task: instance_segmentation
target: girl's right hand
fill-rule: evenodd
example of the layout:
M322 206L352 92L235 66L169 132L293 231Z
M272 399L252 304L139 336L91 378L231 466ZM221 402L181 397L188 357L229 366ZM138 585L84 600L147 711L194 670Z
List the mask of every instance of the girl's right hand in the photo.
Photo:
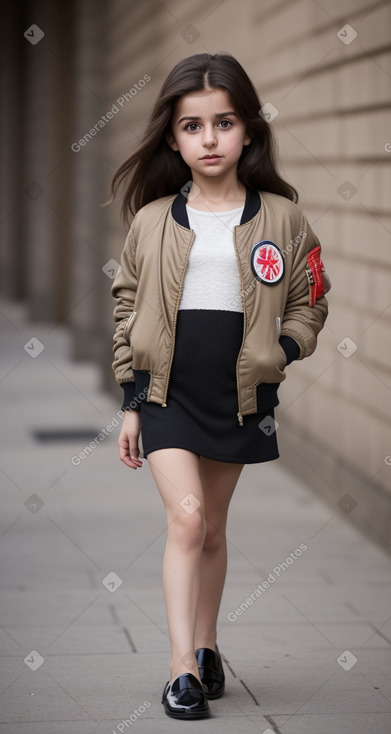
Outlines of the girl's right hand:
M120 459L128 466L134 469L136 469L143 466L142 461L139 457L139 451L138 442L140 431L140 411L129 410L131 411L125 411L122 425L118 440Z

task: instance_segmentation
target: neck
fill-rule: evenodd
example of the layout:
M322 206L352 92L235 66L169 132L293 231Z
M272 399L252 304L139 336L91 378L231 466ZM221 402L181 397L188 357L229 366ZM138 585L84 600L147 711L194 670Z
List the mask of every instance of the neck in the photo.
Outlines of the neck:
M203 176L194 171L192 178L193 183L199 187L200 191L195 200L197 204L206 203L212 204L227 203L231 203L244 202L246 194L246 187L238 180L235 169L231 175L219 176L215 177Z

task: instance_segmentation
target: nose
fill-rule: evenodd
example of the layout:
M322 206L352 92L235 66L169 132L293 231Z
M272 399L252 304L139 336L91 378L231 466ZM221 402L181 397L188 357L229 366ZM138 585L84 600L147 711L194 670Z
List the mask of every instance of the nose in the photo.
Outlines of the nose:
M217 141L215 129L212 124L206 124L203 130L202 143L205 147L210 147L215 145Z

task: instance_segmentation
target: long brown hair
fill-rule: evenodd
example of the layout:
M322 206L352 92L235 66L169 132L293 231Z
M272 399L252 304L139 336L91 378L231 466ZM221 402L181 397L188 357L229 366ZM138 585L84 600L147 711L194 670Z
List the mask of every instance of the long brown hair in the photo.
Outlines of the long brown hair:
M151 114L150 120L140 144L118 169L112 179L110 186L112 197L108 204L113 200L120 185L126 183L121 212L124 222L129 223L129 214L134 215L141 207L158 198L176 193L191 179L191 170L179 153L172 150L166 139L166 134L171 134L171 123L174 104L181 96L208 88L222 88L231 95L235 110L245 123L251 144L244 146L238 164L237 177L244 186L281 195L297 203L299 194L296 189L281 178L277 171L275 138L269 123L259 114L262 104L250 79L238 61L229 53L201 53L186 58L177 63L165 80Z

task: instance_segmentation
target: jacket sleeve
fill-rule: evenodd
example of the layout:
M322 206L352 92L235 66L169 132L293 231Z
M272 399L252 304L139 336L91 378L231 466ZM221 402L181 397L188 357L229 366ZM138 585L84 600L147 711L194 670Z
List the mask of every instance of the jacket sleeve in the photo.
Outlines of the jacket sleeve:
M131 342L126 329L129 318L133 312L137 287L137 277L135 257L135 246L133 224L126 238L121 257L120 268L111 286L111 295L116 301L113 312L113 316L116 326L113 338L113 351L114 359L112 366L116 381L124 390L124 396L123 407L128 405L134 394L134 375L132 367L133 353ZM133 383L132 387L127 383Z
M309 283L306 271L307 263L307 254L316 247L320 246L320 242L311 227L303 211L302 210L299 232L294 242L300 242L294 248L292 267L286 305L281 326L281 337L288 336L295 340L301 351L296 359L302 359L311 355L316 347L318 334L323 327L328 314L328 302L324 295L316 300L313 306L309 306Z

